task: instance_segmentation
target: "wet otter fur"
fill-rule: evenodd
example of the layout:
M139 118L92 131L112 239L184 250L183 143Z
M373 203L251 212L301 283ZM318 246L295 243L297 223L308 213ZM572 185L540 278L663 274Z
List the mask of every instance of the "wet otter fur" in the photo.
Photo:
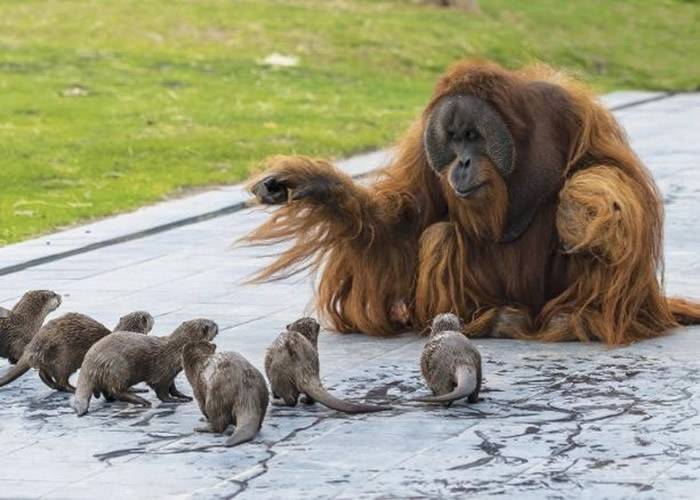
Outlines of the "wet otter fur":
M339 399L330 394L321 384L319 359L317 343L320 326L316 320L307 317L298 320L287 326L287 331L280 334L267 351L265 359L265 370L271 385L274 405L295 406L300 394L304 393L303 403L312 404L317 401L330 408L347 413L365 413L383 411L391 409L390 407L353 403Z
M0 357L8 359L11 364L16 364L21 357L25 348L40 329L47 315L57 309L61 303L61 296L50 290L34 290L26 293L23 296L11 310L4 309L0 314Z
M415 399L418 401L434 403L445 403L449 406L453 402L466 397L471 404L477 402L482 380L482 373L481 356L479 352L469 339L462 332L462 321L453 314L440 314L432 320L430 338L424 347L421 359L421 372L434 395Z
M215 353L216 346L206 340L187 344L183 350L182 357L184 370L200 408L207 421L207 425L194 429L199 432L224 433L231 424L236 427L232 435L224 444L230 447L252 440L260 430L269 402L269 392L263 375L240 354L233 352Z
M93 344L113 332L101 323L87 316L76 313L68 313L45 324L26 346L23 354L15 366L9 369L0 379L0 388L15 380L32 368L37 370L42 381L51 388L63 392L75 392L75 388L69 382L70 376L79 369L87 352ZM129 331L146 334L152 330L154 320L148 312L138 311L122 317L113 331Z
M204 319L197 319L183 322L171 335L164 337L154 337L131 332L116 332L106 336L93 345L86 354L79 376L75 395L71 404L79 417L88 412L89 403L93 393L101 392L114 399L150 408L151 403L145 399L130 392L128 388L143 381L155 391L158 398L164 402L183 402L193 400L177 389L174 382L175 378L182 369L182 350L187 343L202 340L211 340L218 334L218 326L212 321Z

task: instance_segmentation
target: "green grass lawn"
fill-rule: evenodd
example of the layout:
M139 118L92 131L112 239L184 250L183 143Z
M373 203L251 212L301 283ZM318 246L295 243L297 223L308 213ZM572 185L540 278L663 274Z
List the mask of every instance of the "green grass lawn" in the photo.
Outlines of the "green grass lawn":
M563 2L559 0L481 0L482 14L472 15L425 6L411 0L223 1L66 1L0 0L0 245L14 242L68 224L134 208L196 186L239 182L268 154L292 152L337 157L389 144L425 104L436 78L451 61L467 56L490 58L512 67L539 60L570 69L604 92L615 88L695 90L700 82L700 3L686 0L592 0ZM299 57L299 65L291 68L268 68L259 62L272 51Z

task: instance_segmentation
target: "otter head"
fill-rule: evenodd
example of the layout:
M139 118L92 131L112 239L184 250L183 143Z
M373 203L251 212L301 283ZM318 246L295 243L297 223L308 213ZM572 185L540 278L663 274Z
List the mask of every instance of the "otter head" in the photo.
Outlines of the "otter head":
M463 324L461 319L452 313L446 313L435 316L431 323L431 334L434 335L441 332L448 331L461 331Z
M148 334L152 329L154 325L154 318L147 311L136 311L121 317L114 331L124 331Z
M61 295L49 290L46 290L38 292L45 304L45 309L47 314L56 310L62 303L62 299Z
M185 321L171 334L170 339L175 341L179 341L185 344L190 342L205 341L211 341L218 333L218 325L213 321L205 319L195 319L193 320Z
M22 314L39 315L44 317L58 308L62 304L62 299L60 295L50 290L34 290L26 292L17 304L13 309L13 313Z
M206 340L200 340L198 341L190 342L185 345L182 355L183 357L183 362L187 365L200 361L212 355L216 352L216 345Z
M286 326L287 330L290 331L299 333L316 345L320 329L320 325L314 318L308 317L303 317Z

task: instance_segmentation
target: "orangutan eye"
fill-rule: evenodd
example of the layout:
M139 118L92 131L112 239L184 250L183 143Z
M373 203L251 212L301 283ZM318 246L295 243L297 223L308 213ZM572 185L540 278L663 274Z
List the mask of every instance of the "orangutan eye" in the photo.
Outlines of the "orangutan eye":
M466 132L465 136L467 140L473 141L479 139L480 135L475 129L471 129Z
M453 141L455 137L456 134L451 130L446 130L445 132L446 140L449 142Z

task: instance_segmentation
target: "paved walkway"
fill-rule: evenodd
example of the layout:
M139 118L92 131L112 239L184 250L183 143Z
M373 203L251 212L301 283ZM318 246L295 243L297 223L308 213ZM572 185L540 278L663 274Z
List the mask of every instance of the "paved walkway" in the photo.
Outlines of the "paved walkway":
M68 406L68 396L49 391L32 372L0 392L0 498L225 497L258 498L392 498L478 495L488 496L623 498L696 498L700 482L700 328L691 328L662 339L615 350L593 345L478 340L485 363L485 387L480 404L443 409L404 401L425 390L417 365L423 339L410 335L389 339L323 334L320 343L323 379L335 391L348 397L395 401L395 411L367 416L346 416L321 407L271 408L257 440L235 449L220 448L221 438L191 432L200 417L196 404L157 404L146 410L121 404L94 403L88 416L78 420ZM185 319L205 316L218 322L222 331L216 341L220 349L239 351L261 368L265 348L287 323L306 311L313 292L308 279L250 287L239 282L261 263L253 249L232 248L231 243L263 220L266 214L237 206L247 198L239 187L229 187L139 210L129 214L0 249L0 305L9 306L28 288L51 288L64 295L64 304L55 314L79 310L111 325L128 310L147 309L156 317L155 335L164 335ZM618 93L605 97L629 132L634 146L653 171L667 201L666 286L671 293L700 296L700 225L700 94L669 96L640 93ZM375 168L385 155L377 153L342 164L355 175Z

